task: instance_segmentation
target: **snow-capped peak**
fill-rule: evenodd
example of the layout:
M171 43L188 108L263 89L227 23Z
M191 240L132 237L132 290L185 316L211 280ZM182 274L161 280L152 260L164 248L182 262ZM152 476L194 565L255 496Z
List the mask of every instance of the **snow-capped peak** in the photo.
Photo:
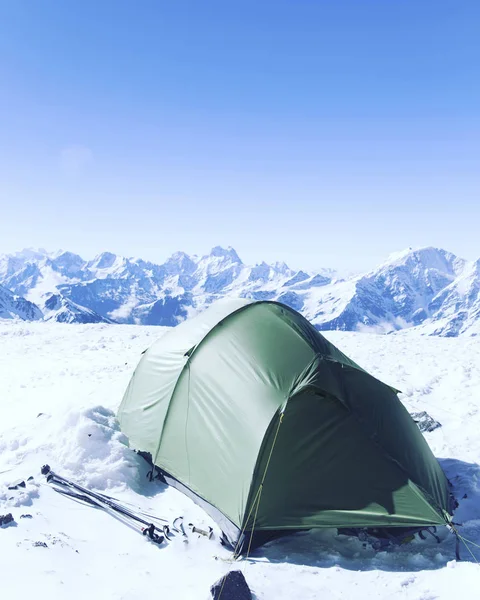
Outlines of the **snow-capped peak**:
M292 273L291 269L288 266L285 262L282 261L278 261L273 264L273 269L278 273L280 273L286 275Z
M73 277L80 275L81 271L85 267L86 263L79 255L67 251L60 254L53 259L48 259L53 268L63 274Z
M377 272L382 269L405 265L412 267L418 266L422 268L433 269L444 272L447 272L453 275L458 275L464 267L466 261L447 251L429 246L431 247L422 247L415 249L409 248L399 252L391 254L385 262L375 270Z
M180 264L186 260L190 260L190 256L186 253L181 251L176 251L178 252L173 253L167 262L170 262Z
M170 275L191 274L197 267L196 262L187 254L183 252L178 251L173 254L163 265L167 274Z
M26 261L35 260L41 260L45 258L53 255L54 253L49 252L43 248L34 249L36 248L24 248L24 249L11 255L16 258L22 259Z
M109 269L116 263L118 256L110 252L106 251L95 257L89 264L90 267L94 269Z
M242 262L237 253L230 245L226 249L220 246L216 246L210 251L210 256L218 258L228 259L230 262L242 264Z

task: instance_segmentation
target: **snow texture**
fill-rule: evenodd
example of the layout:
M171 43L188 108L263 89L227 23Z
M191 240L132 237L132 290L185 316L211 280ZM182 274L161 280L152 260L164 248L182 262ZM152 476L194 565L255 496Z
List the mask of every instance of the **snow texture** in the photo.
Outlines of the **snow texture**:
M140 354L166 329L148 326L96 324L71 326L63 323L0 321L0 515L11 513L15 522L0 528L0 554L2 597L17 600L27 598L93 598L129 600L163 598L170 600L208 599L210 586L231 569L241 569L257 600L311 600L366 599L432 600L477 598L480 587L480 568L462 545L462 562L455 562L454 537L446 528L439 529L440 545L431 537L377 553L357 539L337 535L335 530L325 530L282 538L255 551L250 560L229 564L230 552L220 545L218 526L182 493L146 479L148 465L128 447L128 441L119 429L115 413ZM327 338L374 375L403 391L401 398L410 412L426 411L443 426L424 435L452 481L460 506L455 516L463 536L480 546L480 405L480 338L464 336L456 338L420 337L407 330L400 335L342 332L327 332ZM140 534L107 514L54 493L39 472L45 462L65 476L172 521L178 515L202 528L214 527L213 540L190 535L188 545L178 538L161 548L150 543ZM12 482L35 478L16 490L7 489ZM471 546L472 553L480 560L480 548Z

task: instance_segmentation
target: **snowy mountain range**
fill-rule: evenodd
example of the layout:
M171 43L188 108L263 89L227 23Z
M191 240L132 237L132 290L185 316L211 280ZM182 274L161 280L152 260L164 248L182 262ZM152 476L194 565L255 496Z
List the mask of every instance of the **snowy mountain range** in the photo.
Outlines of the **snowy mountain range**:
M357 330L388 332L415 327L422 333L441 336L474 335L480 332L480 261L469 262L444 250L434 248L412 249L390 256L387 261L371 272L342 279L334 270L326 269L313 272L291 270L285 263L245 265L233 248L214 247L208 255L199 257L177 252L161 265L139 259L127 258L106 252L88 261L70 252L49 253L44 250L28 250L0 257L0 318L41 319L72 323L108 322L172 326L220 298L229 297L276 300L284 303L303 313L319 330Z

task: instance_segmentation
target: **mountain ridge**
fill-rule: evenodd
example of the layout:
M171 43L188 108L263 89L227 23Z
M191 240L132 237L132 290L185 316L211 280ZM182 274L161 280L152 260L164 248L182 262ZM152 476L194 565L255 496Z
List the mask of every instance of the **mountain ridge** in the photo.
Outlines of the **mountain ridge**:
M356 330L388 333L414 327L423 333L442 336L475 335L480 332L480 261L469 262L446 250L430 247L415 249L409 248L391 255L377 267L364 274L343 278L331 269L320 269L314 272L290 269L285 263L246 265L232 247L215 246L210 253L202 256L191 256L180 250L160 264L138 258L129 258L105 251L88 261L69 251L51 252L30 249L0 257L0 284L13 294L37 306L44 319L65 322L111 322L174 326L189 315L202 310L219 298L230 297L280 301L301 312L320 330Z

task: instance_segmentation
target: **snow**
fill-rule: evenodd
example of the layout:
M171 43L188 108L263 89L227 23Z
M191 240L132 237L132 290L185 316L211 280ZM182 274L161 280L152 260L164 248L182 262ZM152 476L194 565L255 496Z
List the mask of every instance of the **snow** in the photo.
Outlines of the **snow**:
M41 271L41 275L36 283L25 296L27 300L40 306L44 303L45 296L57 289L59 285L65 284L71 282L68 278L56 271L48 264L42 264Z
M457 275L461 274L466 264L465 260L456 256L452 253L439 248L427 246L413 248L410 247L398 252L391 253L383 264L379 266L376 270L380 270L386 268L390 268L393 266L401 266L408 262L414 262L418 264L420 268L434 269L441 272L445 271Z
M138 286L134 283L131 288L130 294L127 299L125 303L118 308L110 312L108 316L113 320L122 319L128 319L128 318L133 310L138 304L137 294L138 290Z
M0 514L12 512L17 525L0 528L0 554L2 597L14 600L26 598L92 598L133 600L163 597L169 600L208 599L210 585L232 566L226 560L231 554L218 543L218 527L204 512L181 493L146 479L147 464L128 448L126 437L119 431L115 413L141 352L167 330L157 327L100 324L72 325L50 322L21 323L0 321ZM476 598L480 584L480 568L462 546L462 562L455 562L453 535L442 527L440 545L432 539L416 541L396 549L377 553L355 540L328 530L282 538L256 551L250 560L232 565L242 569L258 600L323 599L384 599L419 600ZM455 518L464 537L480 545L480 404L480 337L439 338L421 337L407 330L391 335L328 331L325 336L371 373L403 391L402 400L411 412L425 410L443 426L425 436L453 482L460 505ZM180 515L200 527L214 526L215 539L191 536L187 545L179 537L160 548L109 515L56 494L38 472L44 462L65 476L170 520ZM25 489L7 490L10 482L35 476ZM480 548L471 548L480 560Z
M322 287L313 289L307 297L304 306L304 314L307 319L314 323L320 323L326 321L332 321L340 316L355 296L357 279L330 284Z

